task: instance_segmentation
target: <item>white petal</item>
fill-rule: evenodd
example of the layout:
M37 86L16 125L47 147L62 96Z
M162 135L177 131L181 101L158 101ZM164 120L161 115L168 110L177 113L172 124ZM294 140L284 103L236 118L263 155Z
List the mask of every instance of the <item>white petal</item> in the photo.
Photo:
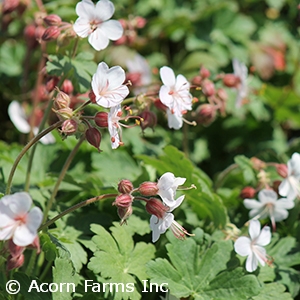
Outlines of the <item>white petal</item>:
M183 75L179 74L176 78L175 90L178 91L189 91L190 85L186 78Z
M76 33L79 36L83 38L87 37L91 32L91 28L89 22L89 20L85 18L81 18L81 17L77 19L73 25L73 29Z
M251 237L251 240L255 240L260 234L260 232L261 226L259 221L257 220L251 220L249 225L249 229L248 229L250 237Z
M248 272L252 272L256 270L258 265L258 262L256 256L251 252L246 261L246 269Z
M123 33L123 28L120 22L116 20L110 20L100 24L98 28L102 31L103 35L106 35L109 40L115 41L122 37Z
M20 104L20 103L14 100L10 103L10 104L8 108L8 113L11 120L14 125L18 130L19 131L23 133L29 133L30 131L30 126L26 118L24 110Z
M287 198L283 198L279 199L276 203L276 208L283 209L291 209L295 206L295 202L291 200L285 199Z
M242 236L243 237L239 237L234 244L234 248L236 253L242 256L247 256L251 254L251 241L248 237Z
M246 208L249 209L261 209L264 205L260 202L256 200L252 199L244 199L243 203Z
M266 256L266 251L263 247L255 245L253 247L253 252L255 256L259 263L263 266L265 266Z
M185 195L183 195L178 198L179 199L172 201L167 200L169 199L164 199L165 204L168 206L169 206L169 208L168 212L172 212L173 210L179 206L180 206L183 201L185 197Z
M119 88L124 82L126 77L125 72L120 66L114 66L107 71L107 78L109 82L109 90L113 90Z
M94 18L95 7L94 3L90 0L82 0L81 2L77 3L76 8L76 14L80 17L82 17L86 19L91 20Z
M289 179L284 179L280 184L278 188L279 192L280 195L284 197L286 197L288 195L291 188L290 184L288 180Z
M11 195L5 197L10 197L10 201L8 205L11 210L15 215L16 216L27 214L32 204L32 200L28 193L24 192L21 192Z
M164 85L160 87L159 95L160 101L170 109L172 109L174 105L174 98L173 96L169 94L170 90L170 88L168 86Z
M170 109L167 109L168 124L169 128L177 130L181 128L183 124L182 116L179 116L171 113Z
M36 234L38 229L42 222L43 216L43 214L40 208L38 207L33 207L28 214L27 219L26 225L31 232Z
M34 232L30 231L28 227L25 225L20 225L22 226L18 226L15 231L13 237L13 242L18 246L27 246L31 244L33 244L32 243L36 237L36 232Z
M152 241L153 243L157 241L159 239L160 233L158 225L159 220L156 216L152 215L150 219L150 227L152 231Z
M95 50L99 51L104 49L108 46L109 42L109 40L107 36L103 34L103 32L97 28L96 30L89 35L88 40L91 45Z
M293 174L295 176L299 179L300 173L300 154L298 153L294 153L292 156L291 161L290 159L288 168Z
M13 235L15 230L16 225L14 221L13 223L10 223L12 224L6 226L6 227L0 229L0 241L6 240L10 239Z
M274 220L277 222L279 222L287 218L289 214L287 210L278 208L276 208L273 213Z
M111 1L105 0L101 0L96 3L96 7L95 14L99 20L105 21L111 18L114 13L115 9L113 4Z
M277 196L276 192L272 190L264 189L258 193L258 198L261 202L265 204L266 203L275 203L278 197Z
M163 83L165 85L169 87L174 87L175 85L175 75L172 69L166 66L165 66L160 69L160 76Z
M255 243L256 245L265 246L269 244L271 240L271 236L270 227L268 226L264 226L261 231L259 236L255 239ZM260 224L259 222L259 226L260 228ZM253 241L254 243L254 239L252 239Z
M40 142L45 145L51 144L55 143L55 139L54 137L51 133L51 132L47 134L40 139Z
M176 177L173 185L174 186L176 187L177 190L177 187L184 184L186 180L186 178L177 177L177 179Z

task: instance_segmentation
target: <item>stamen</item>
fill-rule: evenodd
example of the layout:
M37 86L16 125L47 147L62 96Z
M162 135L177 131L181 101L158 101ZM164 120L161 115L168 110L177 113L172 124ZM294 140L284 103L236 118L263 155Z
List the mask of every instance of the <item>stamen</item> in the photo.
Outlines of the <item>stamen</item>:
M186 120L186 119L182 117L182 119L185 123L189 125L195 126L198 124L194 121L191 121L193 122Z

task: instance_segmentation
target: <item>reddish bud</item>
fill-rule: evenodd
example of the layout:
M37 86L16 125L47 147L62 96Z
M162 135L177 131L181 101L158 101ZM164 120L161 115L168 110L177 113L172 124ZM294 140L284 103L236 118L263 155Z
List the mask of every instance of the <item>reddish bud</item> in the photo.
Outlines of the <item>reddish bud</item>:
M122 195L118 195L112 205L114 205L118 207L124 208L128 208L132 204L133 198L130 194L120 194Z
M63 91L67 94L71 94L73 91L74 90L72 82L68 79L65 79L62 85L61 90Z
M37 26L35 32L35 38L39 41L41 40L44 33L46 29L44 28L46 27L41 26Z
M162 103L158 97L154 102L154 104L156 107L157 108L160 110L165 111L167 110L167 106Z
M38 44L35 33L36 31L36 25L34 24L30 24L26 26L24 30L24 37L26 41L27 45L29 48L33 48L37 46Z
M213 105L209 104L203 104L199 106L197 110L197 123L203 124L204 125L208 125L212 123L215 120L216 116L216 109Z
M59 81L59 78L57 77L53 77L49 79L46 84L46 89L48 92L52 92L57 85Z
M8 247L11 257L17 257L21 255L25 249L25 247L19 246L15 244L14 243L11 238L8 242Z
M2 6L2 12L3 14L7 14L12 12L17 9L20 4L20 0L4 0Z
M60 26L60 25L62 21L61 19L58 15L52 14L50 15L49 15L43 19L45 23L49 26Z
M45 101L49 100L49 94L46 88L46 85L42 84L43 85L39 85L38 88L38 97L40 101Z
M90 91L88 97L89 95L89 98L92 103L96 103L96 97L93 91Z
M277 172L281 177L286 178L288 175L288 168L286 164L277 164L276 167Z
M51 26L49 27L45 30L45 31L42 36L42 40L45 41L49 41L57 39L60 34L60 28L56 26Z
M86 130L86 138L89 143L96 148L100 153L101 134L96 128L91 127Z
M59 91L54 101L56 108L59 109L69 108L70 103L71 101L69 96L65 93L59 90L57 91Z
M157 118L156 114L150 111L146 110L139 115L142 119L140 123L141 129L144 130L149 127L153 129L156 126L157 122Z
M134 22L136 27L138 28L142 28L146 25L147 21L145 18L138 16L136 18L135 16Z
M200 86L202 82L202 77L199 75L195 76L192 80L192 84L198 86Z
M150 196L157 195L159 189L158 188L157 183L153 182L144 182L139 186L138 191L144 196Z
M134 187L133 186L132 182L130 180L124 179L120 181L118 185L118 191L123 194L127 194L131 193Z
M233 74L225 74L223 78L223 84L228 87L237 87L240 82L240 78Z
M155 215L158 219L162 219L167 211L169 210L169 207L164 205L159 199L155 198L152 198L148 200L145 207L147 212L152 215Z
M265 168L266 166L265 162L264 162L261 160L255 157L253 157L249 160L251 160L253 168L257 170L260 170Z
M217 95L221 101L222 100L224 102L226 102L228 98L227 92L222 88L219 88L217 91Z
M139 72L131 72L126 74L126 80L124 81L130 81L132 85L132 86L136 86L140 85L141 79L142 74Z
M206 97L209 97L214 95L215 93L215 86L213 82L208 79L205 79L202 83L201 85L202 89L203 92Z
M76 133L78 126L77 122L75 120L71 119L68 119L63 122L61 132L67 135L71 135L75 133Z
M18 268L22 266L24 262L24 254L19 255L21 256L17 256L15 257L9 256L7 260L7 271L8 271Z
M95 115L94 120L97 126L104 128L107 128L108 126L108 113L106 112L99 112Z
M37 254L40 253L40 243L39 236L37 235L32 244L28 245L27 248L34 249L38 250L37 251Z
M121 219L120 224L122 225L127 222L126 221L131 215L133 211L132 206L130 206L126 208L118 207L117 211L118 215L120 218Z
M201 77L203 78L207 78L210 77L210 71L204 67L201 67L200 72L199 72Z
M53 110L57 115L60 120L64 120L71 119L73 116L73 110L70 108L68 107L64 107L66 108L62 108L58 110Z
M256 194L256 190L252 187L248 186L244 188L243 188L240 194L240 197L244 199L248 198L250 199L254 198L255 194Z

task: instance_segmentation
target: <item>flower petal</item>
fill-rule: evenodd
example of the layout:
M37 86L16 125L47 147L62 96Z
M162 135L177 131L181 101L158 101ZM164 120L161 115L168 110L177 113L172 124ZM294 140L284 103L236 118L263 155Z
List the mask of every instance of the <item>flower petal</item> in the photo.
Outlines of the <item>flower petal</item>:
M264 205L260 202L254 199L244 199L243 203L246 208L249 209L261 209Z
M170 109L167 109L168 124L169 128L177 130L181 128L183 124L182 116L177 116L179 115L173 114L171 113Z
M109 90L113 90L119 88L124 82L126 77L125 72L120 66L113 66L115 67L111 67L107 72L107 78L109 82Z
M256 245L254 245L253 248L253 252L255 256L259 263L263 266L265 266L266 256L266 251L263 247Z
M37 233L35 232L30 231L28 227L24 224L22 225L17 227L14 232L13 239L14 244L15 244L18 246L27 246L33 243L33 242L37 235Z
M169 87L174 87L175 85L175 75L173 71L170 67L165 66L161 68L160 69L160 76L163 83L165 85Z
M236 253L242 256L247 256L251 254L251 241L248 237L242 236L243 237L239 237L234 244L234 248Z
M27 214L32 204L32 200L28 193L24 192L20 192L12 195L8 195L2 198L3 201L8 204L9 207L16 217L17 216Z
M174 108L173 107L174 100L173 96L169 94L170 90L170 88L168 86L164 85L160 87L159 95L160 101L170 109Z
M73 25L73 29L79 37L85 38L86 37L91 33L91 28L89 22L89 20L85 18L81 17L79 17L75 22Z
M265 204L266 203L275 203L278 197L277 196L276 192L272 190L264 189L258 193L258 198L260 202Z
M278 188L279 194L284 197L286 197L288 195L291 188L290 184L288 180L289 179L284 179L280 184Z
M264 226L261 231L259 235L255 240L255 244L261 246L265 246L269 244L271 240L271 236L270 227L268 226ZM257 221L259 224L259 229L260 227L260 223ZM252 239L253 241L254 243L254 239Z
M170 207L169 208L168 212L172 212L173 210L179 206L180 206L183 201L185 197L185 195L183 195L178 198L178 199L171 202L172 201L168 201L166 202L164 201L166 205Z
M251 253L248 257L246 261L246 269L248 272L252 272L256 270L258 265L258 261L255 255L251 252Z
M38 229L42 222L43 216L43 214L40 208L38 207L33 207L28 214L27 219L26 225L30 232L37 234L37 229Z
M252 241L259 237L260 233L261 226L259 221L257 220L251 220L249 225L249 229L248 229L250 237Z
M109 20L99 25L98 29L102 31L102 34L106 36L109 39L113 41L115 41L122 37L124 31L122 26L120 22L116 20Z
M76 14L80 17L84 18L88 20L90 20L94 18L95 7L94 3L90 0L82 0L81 2L77 3L76 8Z
M98 28L90 34L88 38L88 40L91 45L95 50L99 51L104 49L108 46L109 42L109 40L107 36Z
M115 9L113 4L111 1L105 0L101 0L96 3L95 14L99 20L105 21L111 18L114 13Z
M29 133L30 131L30 126L26 118L24 110L18 101L14 100L9 104L8 110L8 114L12 122L17 129L19 131L22 133Z

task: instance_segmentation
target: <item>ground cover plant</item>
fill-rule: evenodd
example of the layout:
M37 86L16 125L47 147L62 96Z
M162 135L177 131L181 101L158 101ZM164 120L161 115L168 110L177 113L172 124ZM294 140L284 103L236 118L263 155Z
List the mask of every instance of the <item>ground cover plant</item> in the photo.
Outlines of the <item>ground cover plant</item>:
M300 99L299 4L294 0L238 1L205 0L201 1L165 0L157 1L104 0L96 1L4 0L0 2L1 16L0 73L1 106L0 157L0 299L255 299L300 299L300 202L300 160L299 117Z

